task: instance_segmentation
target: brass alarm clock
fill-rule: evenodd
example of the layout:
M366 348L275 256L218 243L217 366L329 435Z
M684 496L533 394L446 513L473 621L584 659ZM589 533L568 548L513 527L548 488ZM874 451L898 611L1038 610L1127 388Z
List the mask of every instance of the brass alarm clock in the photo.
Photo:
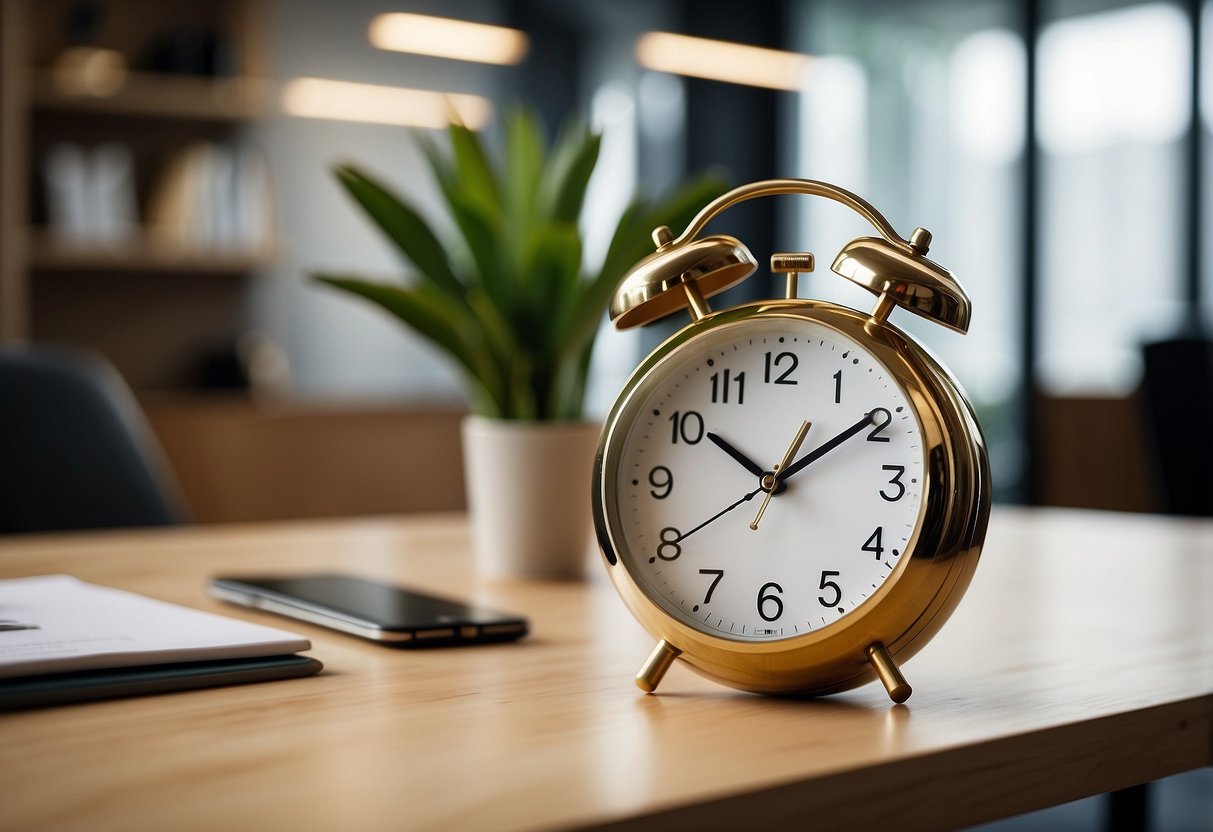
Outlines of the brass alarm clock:
M971 302L952 274L926 257L931 235L921 227L904 240L876 209L855 194L824 182L780 178L742 186L707 204L678 238L663 226L653 233L658 250L634 266L616 291L610 315L621 330L688 310L691 321L648 355L627 382L605 422L596 457L593 494L596 531L608 571L627 607L659 642L635 679L641 689L652 693L676 658L719 683L754 692L824 694L850 689L879 677L893 701L903 702L912 691L898 668L927 642L955 609L976 567L990 512L990 480L986 449L973 409L950 374L915 340L888 321L898 307L962 333L969 327ZM773 254L770 268L787 275L785 297L712 312L706 299L753 274L756 260L740 240L724 235L697 237L709 220L740 201L780 194L803 194L836 200L864 216L880 235L851 240L832 262L832 271L871 291L877 299L869 312L797 297L798 274L813 270L809 253Z

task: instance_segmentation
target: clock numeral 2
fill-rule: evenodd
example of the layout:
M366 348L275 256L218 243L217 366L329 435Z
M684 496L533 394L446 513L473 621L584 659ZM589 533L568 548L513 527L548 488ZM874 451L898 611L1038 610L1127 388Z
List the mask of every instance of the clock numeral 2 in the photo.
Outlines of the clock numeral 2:
M712 387L711 398L711 403L718 403L718 397L721 403L729 403L729 390L731 382L735 382L737 389L736 404L743 404L745 375L744 371L731 378L731 372L728 368L723 373L723 380L720 373L714 373L710 378Z
M672 444L678 444L680 438L685 444L694 445L701 441L705 432L705 424L701 414L695 411L688 411L684 413L675 410L668 419L672 424Z
M877 408L870 412L873 428L867 436L867 441L874 442L891 442L890 437L880 435L882 431L891 423L892 415L889 410L882 408Z

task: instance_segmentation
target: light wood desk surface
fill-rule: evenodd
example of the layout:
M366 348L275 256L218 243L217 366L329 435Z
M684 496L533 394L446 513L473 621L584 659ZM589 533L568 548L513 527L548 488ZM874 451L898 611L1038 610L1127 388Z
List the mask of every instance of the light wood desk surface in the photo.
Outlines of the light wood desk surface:
M721 689L676 664L656 696L641 695L630 679L652 645L621 605L597 563L586 583L484 582L472 577L465 518L446 516L0 539L0 577L62 572L191 606L278 625L310 636L326 671L311 678L0 715L0 829L544 829L632 823L638 828L870 828L887 821L900 830L974 823L1126 786L1213 763L1213 523L1110 514L999 509L972 587L951 622L905 669L916 692L907 705L892 707L878 685L821 700L773 699ZM534 634L522 644L425 651L391 650L318 628L220 604L205 593L211 574L318 568L379 576L529 614Z

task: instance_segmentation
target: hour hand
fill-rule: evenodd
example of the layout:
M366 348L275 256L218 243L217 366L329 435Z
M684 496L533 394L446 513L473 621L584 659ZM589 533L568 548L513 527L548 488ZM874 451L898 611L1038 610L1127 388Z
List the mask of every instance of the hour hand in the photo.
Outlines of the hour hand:
M766 474L766 471L729 443L717 434L712 432L706 432L707 438L745 468L750 473L760 478Z

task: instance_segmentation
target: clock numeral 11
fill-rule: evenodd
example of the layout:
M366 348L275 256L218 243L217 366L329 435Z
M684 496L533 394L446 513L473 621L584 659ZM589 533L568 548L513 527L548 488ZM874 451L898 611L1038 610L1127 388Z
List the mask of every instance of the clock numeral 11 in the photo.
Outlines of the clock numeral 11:
M711 403L729 403L729 392L731 382L736 384L736 404L743 404L745 375L744 371L731 378L731 373L730 369L724 369L722 378L722 373L713 373L710 378L712 387L711 398Z

